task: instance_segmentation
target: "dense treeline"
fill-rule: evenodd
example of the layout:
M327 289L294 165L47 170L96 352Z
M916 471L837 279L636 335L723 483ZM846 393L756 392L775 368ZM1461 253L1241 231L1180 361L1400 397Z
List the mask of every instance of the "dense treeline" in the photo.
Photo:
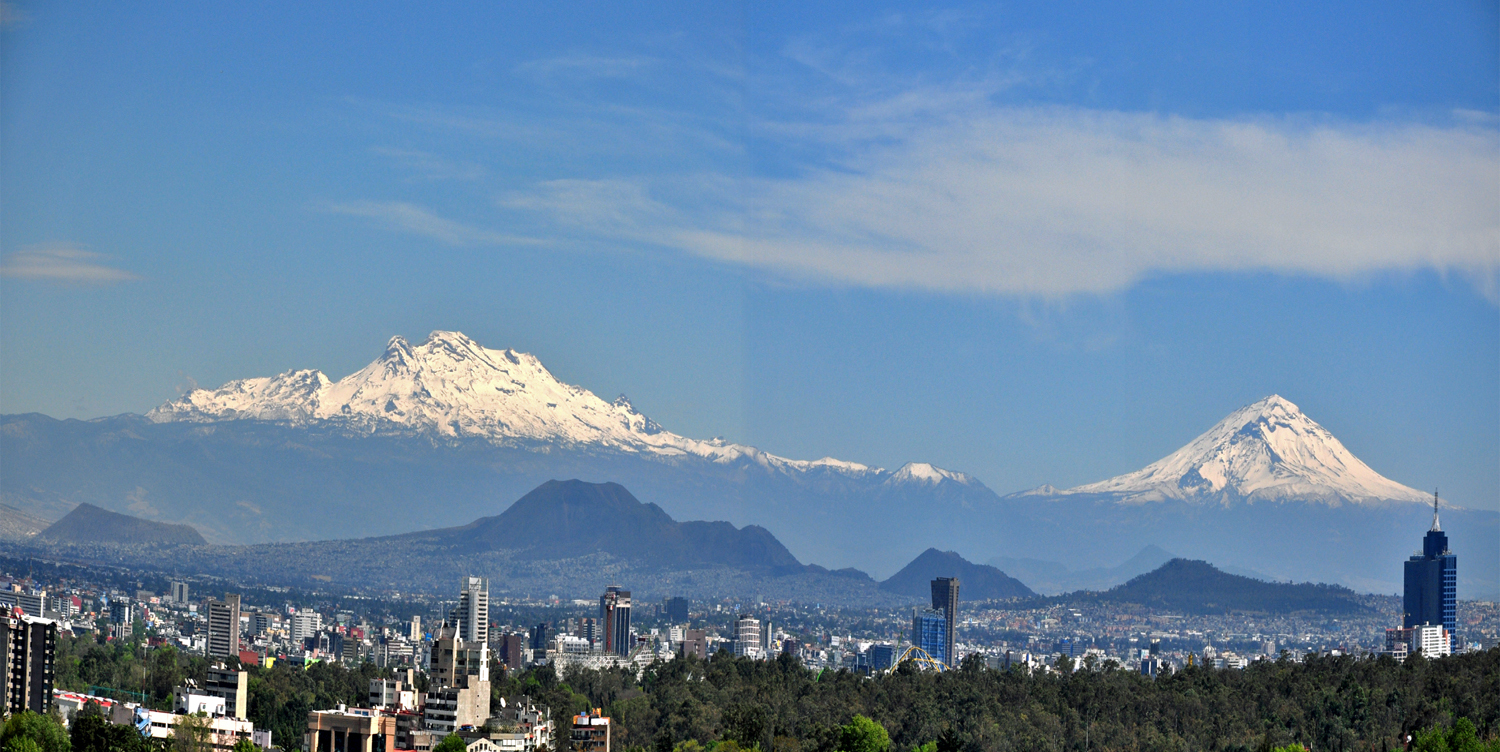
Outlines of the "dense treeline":
M857 714L869 717L888 730L895 752L935 742L938 750L1261 750L1297 742L1321 751L1400 749L1405 735L1425 728L1450 726L1461 716L1473 721L1481 738L1494 738L1500 727L1500 649L1485 653L1399 664L1388 658L1312 657L1300 663L1287 660L1258 663L1244 670L1188 669L1153 681L1128 670L1106 669L1032 675L988 670L976 659L949 673L926 673L908 669L870 680L845 672L814 674L787 658L765 663L721 657L705 662L689 659L652 666L637 684L627 671L577 671L543 695L555 709L576 707L580 699L557 691L563 687L615 717L623 745L667 751L688 740L704 745L723 740L780 752L834 752L842 726Z
M1500 735L1500 648L1435 660L1312 656L1302 661L1260 661L1241 671L1194 667L1153 680L1131 671L1090 665L1070 673L998 672L971 658L957 670L939 674L906 668L871 679L844 672L813 673L794 660L754 661L718 654L706 662L691 658L653 664L638 679L631 670L571 670L561 678L549 667L507 674L497 666L492 673L494 697L527 695L550 708L562 728L571 713L597 706L613 717L619 748L687 752L699 747L724 752L753 747L776 752L836 752L852 718L864 715L888 732L891 752L981 750L1268 750L1297 742L1319 751L1402 749L1405 736L1435 727L1449 730L1460 717L1472 720L1479 740ZM289 749L299 746L307 712L340 704L365 705L369 680L388 673L369 664L355 669L320 663L303 668L283 663L269 669L249 667L249 714L258 727L272 729L276 743ZM200 676L207 663L166 647L152 651L85 640L64 640L59 650L59 686L78 690L90 683L147 693L154 702L167 698L180 677Z

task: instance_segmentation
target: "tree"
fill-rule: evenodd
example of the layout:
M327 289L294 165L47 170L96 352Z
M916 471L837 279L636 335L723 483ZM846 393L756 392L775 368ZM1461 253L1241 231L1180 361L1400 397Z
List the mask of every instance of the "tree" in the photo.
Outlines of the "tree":
M887 752L892 744L885 728L871 719L861 715L855 715L850 723L840 728L838 749L842 752Z
M69 752L71 747L69 740L58 721L51 716L26 711L11 716L0 732L0 749L32 752ZM31 742L32 746L26 746L23 740Z
M150 748L144 737L133 726L112 724L103 715L96 705L90 704L75 714L71 729L71 740L72 752L146 752ZM94 712L87 712L89 707L95 708Z
M255 745L249 738L242 738L237 740L231 751L232 752L260 752L260 748Z
M179 718L172 733L170 749L174 752L209 752L212 748L209 723L206 717L201 715L186 715Z
M432 752L466 752L467 746L462 737L455 734L450 734L442 739L433 749Z

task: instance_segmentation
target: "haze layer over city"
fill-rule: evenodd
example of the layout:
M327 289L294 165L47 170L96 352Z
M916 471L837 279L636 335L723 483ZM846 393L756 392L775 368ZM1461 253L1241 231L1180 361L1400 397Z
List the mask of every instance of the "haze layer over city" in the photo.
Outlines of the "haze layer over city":
M0 588L6 749L186 749L881 752L1017 749L1500 749L1500 742L1500 204L1500 5L1243 7L1223 5L555 4L152 6L4 1L0 11Z

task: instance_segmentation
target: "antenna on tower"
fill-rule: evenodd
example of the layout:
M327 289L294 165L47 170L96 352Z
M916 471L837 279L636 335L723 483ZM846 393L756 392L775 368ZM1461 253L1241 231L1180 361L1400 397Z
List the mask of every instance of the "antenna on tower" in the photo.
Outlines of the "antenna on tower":
M1435 487L1434 494L1434 519L1432 527L1432 531L1441 531L1438 514L1439 504L1439 498L1438 491Z

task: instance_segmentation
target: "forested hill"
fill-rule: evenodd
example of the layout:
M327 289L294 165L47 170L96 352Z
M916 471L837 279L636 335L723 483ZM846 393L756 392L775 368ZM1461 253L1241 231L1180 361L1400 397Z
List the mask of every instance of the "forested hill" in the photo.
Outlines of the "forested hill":
M1138 604L1156 609L1197 615L1235 612L1286 613L1305 611L1333 614L1347 614L1369 611L1353 591L1340 586L1308 583L1274 583L1222 572L1207 562L1177 558L1168 562L1157 569L1103 592L1080 591L1045 599L1049 602L1086 604L1091 603Z

